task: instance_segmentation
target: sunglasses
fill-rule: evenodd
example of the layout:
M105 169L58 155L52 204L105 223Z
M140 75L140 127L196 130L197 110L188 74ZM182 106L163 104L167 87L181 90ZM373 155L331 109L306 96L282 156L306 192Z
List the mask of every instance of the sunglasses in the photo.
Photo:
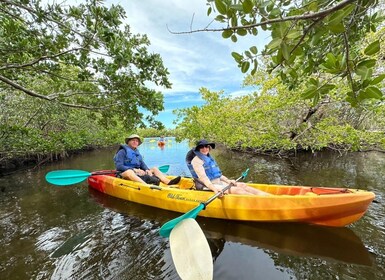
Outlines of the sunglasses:
M200 148L210 148L210 145L202 145L204 146L200 146Z

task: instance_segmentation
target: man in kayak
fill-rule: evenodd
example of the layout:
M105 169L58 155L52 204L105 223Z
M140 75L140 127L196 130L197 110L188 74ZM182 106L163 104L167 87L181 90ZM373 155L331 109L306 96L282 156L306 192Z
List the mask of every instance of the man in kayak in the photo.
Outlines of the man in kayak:
M218 165L214 159L209 153L211 149L215 149L215 143L210 143L204 139L198 141L196 147L189 151L186 156L186 162L196 184L196 189L203 189L205 187L217 193L230 184L234 186L227 191L232 194L237 194L260 195L265 196L270 195L267 193L249 186L242 182L238 182L229 179L223 175Z
M173 185L179 183L181 177L179 176L171 180L166 177L157 167L152 167L151 169L144 163L143 158L138 149L138 148L142 143L140 136L135 134L131 135L125 139L126 145L121 145L118 150L114 157L114 161L117 171L122 171L121 175L123 178L138 182L159 185L160 181L168 185Z

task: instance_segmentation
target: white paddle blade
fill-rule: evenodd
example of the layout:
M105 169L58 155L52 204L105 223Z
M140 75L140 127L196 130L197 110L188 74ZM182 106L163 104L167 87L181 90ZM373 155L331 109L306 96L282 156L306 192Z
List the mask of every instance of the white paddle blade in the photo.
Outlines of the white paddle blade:
M173 261L177 271L182 280L213 280L213 264L211 252L209 245L205 236L195 219L187 218L178 223L172 230L169 237L170 243L170 247Z

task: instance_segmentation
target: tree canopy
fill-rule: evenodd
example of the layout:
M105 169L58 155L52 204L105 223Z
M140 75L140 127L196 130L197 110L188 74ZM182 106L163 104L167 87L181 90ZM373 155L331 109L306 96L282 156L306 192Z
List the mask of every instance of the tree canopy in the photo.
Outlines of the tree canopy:
M265 0L207 0L208 14L216 13L215 20L224 26L220 28L207 28L182 33L213 31L221 32L223 38L237 42L239 36L258 36L261 29L270 33L270 40L263 50L258 50L256 46L252 46L241 54L233 51L232 55L243 73L248 72L251 68L251 74L255 74L257 69L261 69L261 57L265 58L267 72L276 74L292 89L298 90L299 86L303 84L302 97L306 99L313 99L315 104L331 91L342 83L349 85L345 90L345 100L354 106L368 99L382 99L383 95L379 83L385 78L385 74L376 70L376 63L380 49L380 41L376 39L371 41L363 41L367 34L374 31L383 22L383 18L380 14L380 8L377 0Z
M141 107L154 115L163 109L163 97L161 92L149 88L148 84L170 88L171 84L168 79L168 73L159 54L150 53L147 48L151 44L145 35L132 34L128 25L124 24L125 12L120 5L103 6L103 0L87 0L77 6L53 1L27 0L0 0L0 90L4 98L10 98L21 93L39 99L43 102L50 102L62 106L90 110L98 113L101 122L107 124L115 119L122 120L127 128L131 129L137 126L143 126L147 120L152 126L162 128L162 124L154 119L151 115L144 117Z

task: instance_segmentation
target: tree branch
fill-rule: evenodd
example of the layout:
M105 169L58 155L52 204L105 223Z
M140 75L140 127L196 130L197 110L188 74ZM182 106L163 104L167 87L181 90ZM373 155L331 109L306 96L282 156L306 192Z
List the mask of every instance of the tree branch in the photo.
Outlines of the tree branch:
M265 25L270 24L289 21L294 21L314 19L317 20L325 17L331 13L335 12L356 1L357 0L345 0L334 6L328 9L315 13L310 13L298 16L291 16L287 17L268 20L261 22L253 24L241 26L228 27L224 28L208 28L179 32L175 32L168 30L173 34L188 34L202 32L216 32L228 30L248 29Z
M30 90L29 90L7 78L1 75L0 76L0 80L14 88L23 92L30 96L35 97L49 101L54 101L57 97L58 96L51 97L39 94ZM85 105L74 104L63 102L57 102L60 104L64 106L75 108L78 108L92 110L101 110L112 107L113 105L106 106L100 107L85 106Z

